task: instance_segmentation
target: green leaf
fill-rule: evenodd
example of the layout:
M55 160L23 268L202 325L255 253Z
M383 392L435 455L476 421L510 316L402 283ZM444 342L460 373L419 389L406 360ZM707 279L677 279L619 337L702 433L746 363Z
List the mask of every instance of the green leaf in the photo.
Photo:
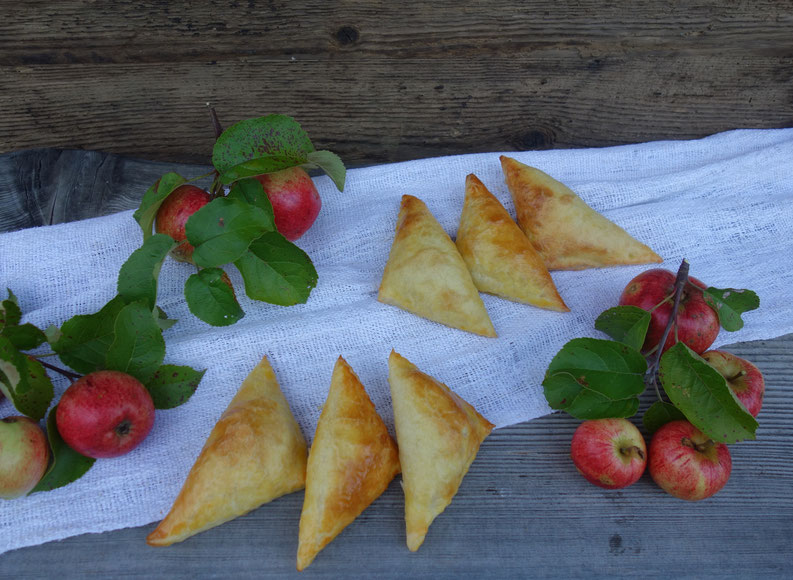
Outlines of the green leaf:
M309 167L316 166L323 170L331 179L337 187L339 191L343 191L346 178L346 169L340 157L334 153L326 150L314 151L308 154L308 163L304 164Z
M0 331L0 336L4 336L10 340L17 349L24 350L30 350L36 348L46 341L46 337L43 331L29 323L23 324L24 325L6 327Z
M133 215L134 219L138 222L143 232L144 241L152 235L152 230L158 209L165 199L178 187L188 181L184 177L172 172L169 172L164 175L147 190L143 197L140 205Z
M9 298L0 302L0 331L5 327L18 325L21 321L22 313L16 297L9 288L8 290Z
M113 341L107 351L105 368L124 372L133 376L145 384L150 377L157 371L165 355L166 346L159 326L152 311L145 302L139 301L124 306L118 314L115 321Z
M644 377L647 367L644 357L636 350L626 345L611 341L591 338L578 338L570 341L559 351L550 364L543 383L546 398L553 409L561 409L580 419L632 416L638 409L638 396L645 388Z
M648 432L651 435L659 428L670 421L684 419L686 418L680 410L672 404L660 400L653 403L645 412L642 419L644 427Z
M176 407L187 401L195 391L206 370L199 371L186 366L162 365L145 385L152 397L156 409L168 409Z
M285 115L274 114L241 121L227 128L216 141L213 150L212 163L221 175L222 183L229 183L239 178L271 172L306 163L308 154L315 150L307 134L293 118ZM250 165L251 160L257 162Z
M51 344L58 341L62 335L61 331L58 327L54 325L49 325L44 331L47 342Z
M178 321L175 319L169 319L167 313L158 306L156 309L157 315L155 319L160 329L163 331L167 330L173 326Z
M231 188L226 198L237 199L245 202L262 210L269 220L268 231L275 231L276 229L272 205L260 182L252 178L247 178L236 182Z
M188 240L195 248L193 258L196 265L204 268L217 267L234 261L244 254L252 242L266 232L272 231L273 221L260 207L254 206L238 198L234 199L223 197L212 201L194 213L186 223L186 233Z
M132 253L120 269L117 284L118 294L128 302L144 300L152 310L156 304L158 276L163 262L169 251L178 244L169 236L165 234L155 234L144 241L143 245Z
M717 312L721 326L726 330L732 332L739 330L743 327L744 323L741 317L742 313L759 308L760 302L758 295L751 290L739 289L719 289L710 287L703 291L706 302Z
M69 319L62 325L59 338L55 341L50 343L53 349L59 356L62 362L78 372L86 374L104 368L107 360L107 353L114 338L116 318L125 306L125 301L121 296L117 296L112 299L96 313L85 315L77 315Z
M197 317L203 321L214 326L225 326L233 324L243 317L244 313L238 303L233 290L224 271L219 268L208 268L201 270L187 279L184 292L189 309Z
M57 404L49 413L47 421L47 434L52 454L49 467L42 478L30 493L49 491L66 485L82 477L93 465L96 460L82 455L67 446L58 432L55 418L57 408Z
M672 403L701 431L715 441L732 443L745 439L754 439L757 423L738 400L720 373L683 343L677 343L662 355L659 368L659 377L665 391Z
M636 306L618 306L609 309L602 313L595 321L595 328L617 341L625 344L640 351L644 343L651 319L650 313Z
M253 242L248 251L234 263L242 275L245 285L246 294L253 299L283 306L287 306L306 302L317 281L317 273L308 255L277 232L269 232Z
M20 352L8 338L0 336L0 389L19 412L36 420L43 418L52 400L54 392L52 383L43 366L36 360Z
M46 337L42 331L32 324L28 323L20 325L22 313L18 303L18 300L11 290L7 289L9 297L0 303L0 335L8 338L15 347L20 350L30 350L36 348L46 341Z
M583 420L616 417L631 417L637 412L639 405L638 397L634 397L620 400L613 400L597 392L585 389L570 375L560 374L545 378L543 382L545 395L551 408L564 410L572 416Z
M290 157L286 157L277 155L270 155L244 162L231 168L220 175L220 179L221 183L226 184L234 182L238 180L268 173L272 173L303 164Z

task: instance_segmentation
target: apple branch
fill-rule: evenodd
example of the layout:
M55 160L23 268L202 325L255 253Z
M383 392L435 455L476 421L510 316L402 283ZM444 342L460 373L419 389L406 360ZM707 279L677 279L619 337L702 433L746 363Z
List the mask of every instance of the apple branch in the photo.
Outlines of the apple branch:
M215 136L215 141L219 138L223 131L223 130L214 107L210 103L206 103L209 109L210 117ZM213 198L221 197L222 192L222 185L220 182L220 174L217 168L214 172L214 179L210 191Z
M45 361L40 359L42 358L30 356L39 362L43 366L68 378L73 381L78 379L82 377L82 375L63 369Z
M659 387L659 382L658 371L661 357L665 349L666 342L672 329L675 324L680 302L685 286L688 281L688 274L690 266L686 259L683 259L677 273L674 286L673 303L672 310L662 336L654 354L654 359L652 363L649 367L645 376L645 383L654 388L659 399L661 399L661 393Z

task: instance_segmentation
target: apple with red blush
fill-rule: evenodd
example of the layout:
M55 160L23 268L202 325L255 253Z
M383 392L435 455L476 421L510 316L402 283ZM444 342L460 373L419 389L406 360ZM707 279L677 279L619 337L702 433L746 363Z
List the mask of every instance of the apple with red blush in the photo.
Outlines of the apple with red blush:
M193 263L192 257L194 248L186 239L185 225L188 219L197 211L211 201L212 197L208 192L194 185L186 184L178 187L168 195L158 209L155 220L155 232L167 234L179 244L171 250L171 254L176 260Z
M647 353L657 347L661 340L673 309L676 275L668 270L656 268L643 272L630 281L620 296L619 302L621 306L636 306L651 313L651 319L642 350ZM715 340L719 332L720 324L717 312L706 301L702 291L708 287L696 278L689 277L682 292L677 314L663 349L665 351L679 340L699 355L707 350Z
M664 491L678 498L690 501L698 501L712 496L724 487L730 477L732 462L727 444L715 442L686 420L676 420L663 425L654 433L649 446L648 470L652 478Z
M764 378L759 369L752 363L731 353L720 350L712 350L703 353L701 356L724 377L729 387L751 415L756 417L762 408L765 387Z
M647 451L644 439L634 424L623 418L605 418L585 421L575 431L571 445L571 457L576 468L590 483L608 489L624 488L636 482L644 472L647 458Z
M155 407L151 396L143 384L129 374L112 370L100 370L81 377L66 389L57 406L56 421L58 431L66 444L80 454L95 458L110 458L126 454L138 446L151 431L155 416Z
M46 471L50 455L50 449L46 435L36 421L24 416L12 416L0 420L0 499L13 499L27 494L34 488Z
M294 167L255 177L261 184L273 207L274 219L277 230L290 241L294 241L301 237L314 223L321 209L321 199L313 181L307 172L300 167Z

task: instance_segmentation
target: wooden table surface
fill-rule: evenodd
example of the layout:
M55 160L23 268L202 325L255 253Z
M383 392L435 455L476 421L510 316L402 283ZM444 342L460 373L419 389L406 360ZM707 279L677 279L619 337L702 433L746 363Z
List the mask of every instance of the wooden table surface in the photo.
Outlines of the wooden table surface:
M274 112L292 114L308 130L318 148L335 150L351 166L468 152L592 146L697 137L734 128L793 127L793 1L765 1L745 3L659 1L655 2L485 2L468 0L404 3L366 2L198 1L186 8L166 2L73 2L4 2L0 22L0 231L105 214L137 206L142 193L165 169L208 163L213 136L205 104L211 101L225 123ZM734 345L729 350L756 363L766 376L767 392L756 441L732 445L733 473L725 489L709 500L690 504L667 496L646 477L628 490L604 491L585 482L569 462L569 442L578 421L556 414L495 432L485 443L451 506L434 522L425 545L414 555L405 549L401 491L396 483L319 555L303 575L322 577L511 577L790 577L793 556L793 335L772 340ZM175 577L283 577L293 573L301 492L168 549L149 549L143 540L153 526L71 538L0 555L0 575L19 578L129 575Z

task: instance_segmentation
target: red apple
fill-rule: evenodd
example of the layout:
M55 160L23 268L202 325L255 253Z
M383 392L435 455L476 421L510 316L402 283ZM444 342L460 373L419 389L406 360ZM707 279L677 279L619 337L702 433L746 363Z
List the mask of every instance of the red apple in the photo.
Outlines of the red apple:
M101 458L117 457L134 449L146 438L154 423L155 409L151 396L142 383L126 373L109 370L102 370L86 375L75 382L64 392L57 407L56 422L59 433L68 446L87 457Z
M640 274L630 281L624 290L619 300L619 305L633 305L650 312L651 320L643 347L644 352L650 351L658 345L668 322L672 309L676 275L669 270L659 269L651 269ZM676 320L664 346L664 352L679 340L699 354L705 351L715 340L720 328L718 314L706 302L702 290L708 287L696 278L689 277L681 297Z
M273 207L276 229L289 240L293 241L301 237L312 225L316 219L321 209L321 200L318 192L311 178L306 171L299 167L294 167L276 172L257 176Z
M27 494L35 487L47 469L50 455L50 450L46 435L36 422L29 418L21 416L6 417L0 421L0 499L13 499Z
M636 482L645 470L647 456L645 442L639 430L629 421L623 418L608 418L584 421L576 430L571 443L571 457L577 469L589 482L607 489L614 489L626 487Z
M755 365L748 361L728 352L719 350L706 351L701 356L724 377L728 385L750 414L757 416L762 406L765 386L763 375Z
M155 222L155 232L167 234L180 244L171 250L171 255L178 261L192 262L193 246L186 240L185 225L189 217L199 209L211 201L211 197L209 193L198 187L189 184L185 184L178 187L168 196L158 209Z
M711 496L723 488L729 478L731 471L731 458L727 445L712 440L687 421L677 420L665 424L656 431L650 442L648 469L652 478L664 491L678 498L691 501L697 501Z

